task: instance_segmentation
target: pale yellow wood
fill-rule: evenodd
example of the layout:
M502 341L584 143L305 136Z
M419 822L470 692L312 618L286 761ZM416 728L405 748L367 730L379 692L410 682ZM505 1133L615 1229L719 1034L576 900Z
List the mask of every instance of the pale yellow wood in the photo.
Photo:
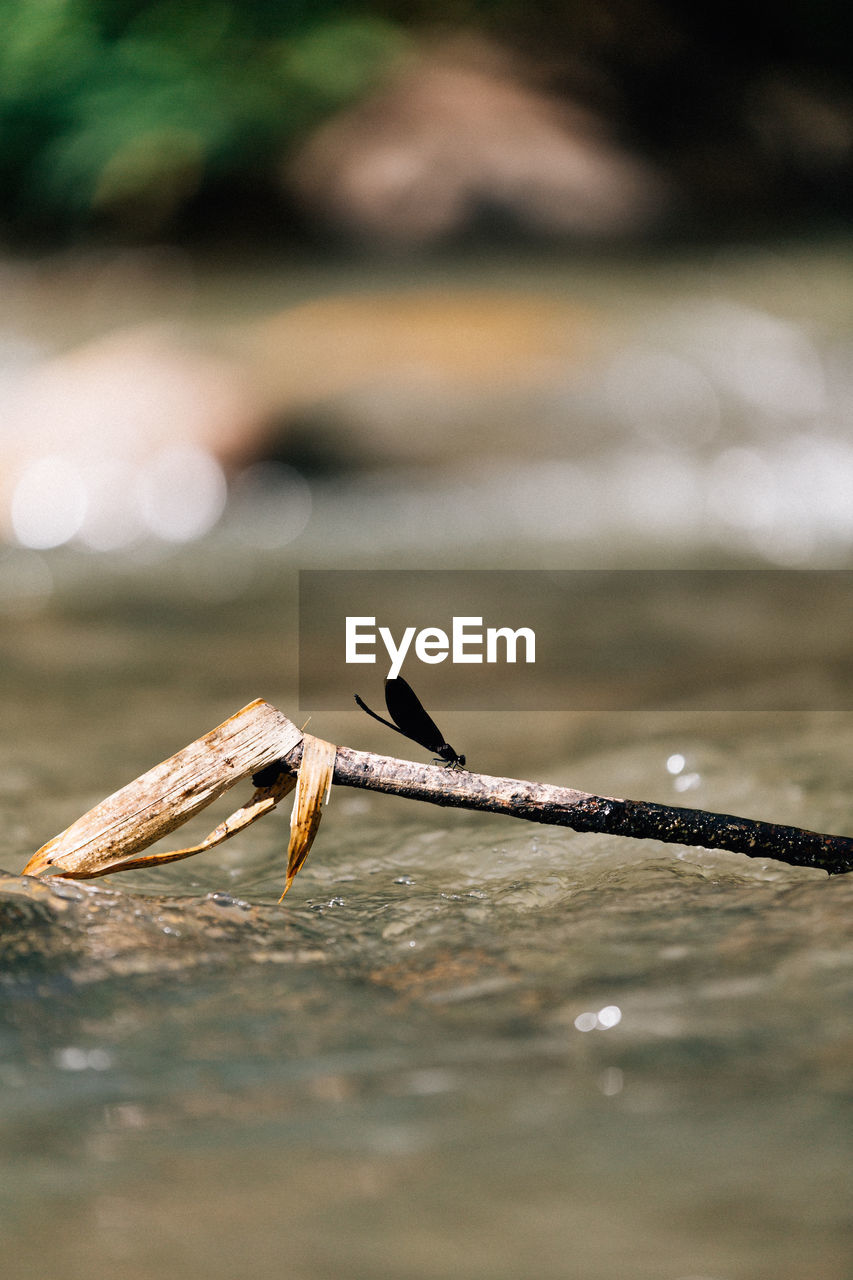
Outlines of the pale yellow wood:
M296 776L282 773L273 786L268 788L258 788L248 802L226 818L198 844L180 849L125 857L118 863L112 863L103 871L89 873L88 878L110 873L160 865L187 858L206 851L224 842L273 810L281 799L296 787ZM50 866L51 874L63 874L54 866Z
M21 873L34 876L46 873L81 878L92 878L146 862L132 857L188 820L236 783L285 755L301 742L302 732L280 711L258 698L220 725L102 801L36 852ZM172 855L151 855L151 861L171 861L190 852L178 851ZM263 805L262 812L273 806L262 804L271 788L258 792L252 801Z

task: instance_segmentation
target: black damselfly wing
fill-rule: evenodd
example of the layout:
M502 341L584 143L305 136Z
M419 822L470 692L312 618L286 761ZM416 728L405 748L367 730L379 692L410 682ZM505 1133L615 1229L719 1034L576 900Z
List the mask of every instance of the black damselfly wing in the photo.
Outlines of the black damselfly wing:
M368 707L359 696L355 695L356 702L365 712L381 723L431 751L452 767L465 766L465 755L459 755L445 740L443 735L407 682L401 677L385 679L386 705L394 723L384 719Z

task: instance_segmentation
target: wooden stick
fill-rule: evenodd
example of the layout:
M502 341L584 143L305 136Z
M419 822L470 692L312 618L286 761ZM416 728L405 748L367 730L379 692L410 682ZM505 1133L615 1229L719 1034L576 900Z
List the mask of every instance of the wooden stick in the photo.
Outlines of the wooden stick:
M288 790L287 775L297 773L303 752L303 734L278 710L259 699L216 728L102 802L33 855L21 874L88 878L155 862L172 860L205 850L272 808ZM586 831L728 850L839 874L853 870L853 839L700 810L595 795L567 788L416 763L339 746L334 755L333 782L446 806L503 814L540 823ZM139 858L140 851L191 817L239 780L262 770L253 799L200 844L185 850ZM332 744L323 744L331 764Z
M338 747L333 780L338 785L363 788L444 806L503 814L540 823L568 827L578 831L595 832L739 852L754 857L768 857L797 866L816 867L835 875L853 870L853 838L821 834L804 829L727 815L648 802L596 796L578 790L415 763ZM288 770L297 767L302 746L295 747L284 762Z

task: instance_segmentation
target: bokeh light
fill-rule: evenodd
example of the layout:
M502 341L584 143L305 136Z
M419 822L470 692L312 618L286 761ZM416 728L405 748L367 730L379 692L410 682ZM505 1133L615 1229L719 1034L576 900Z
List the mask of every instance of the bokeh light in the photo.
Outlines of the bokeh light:
M209 451L189 445L176 445L160 451L143 467L136 481L136 494L143 519L152 534L165 541L178 543L192 541L207 532L216 524L225 506L227 490L223 470Z
M25 466L13 489L11 504L11 519L13 532L22 546L40 550L50 549L68 543L80 530L86 515L88 499L87 490L79 468L72 459L58 455L48 455L33 460Z

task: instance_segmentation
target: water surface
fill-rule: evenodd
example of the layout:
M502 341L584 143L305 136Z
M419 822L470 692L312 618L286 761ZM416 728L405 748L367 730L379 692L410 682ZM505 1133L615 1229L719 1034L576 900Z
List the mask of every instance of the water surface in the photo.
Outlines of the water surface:
M499 1280L849 1280L851 879L726 853L562 831L336 788L312 854L281 907L289 813L274 813L228 845L188 861L93 882L28 882L17 874L35 848L105 796L260 695L297 720L296 573L299 567L542 568L654 565L848 566L851 529L849 252L779 253L687 266L526 270L524 281L603 310L622 337L586 385L504 405L493 440L450 468L372 470L311 481L311 521L285 546L271 536L269 503L243 501L207 540L182 550L144 546L130 555L0 550L0 869L0 1121L4 1135L0 1206L5 1259L14 1280L256 1277ZM678 660L649 711L467 711L445 699L438 722L474 769L852 834L853 716L842 708L851 620L831 594L813 615L790 618L783 652L766 633L741 633L737 695L715 709L684 709ZM314 714L311 731L337 742L391 753L406 746L354 709ZM642 668L644 655L602 629L594 678ZM305 274L284 284L271 272L244 286L272 308L288 290L322 293L331 282ZM181 844L200 837L248 793L246 786L181 831ZM233 279L207 285L206 306L234 306ZM415 432L425 405L394 403L404 428ZM667 619L656 634L644 616L644 646L667 643ZM456 402L444 407L441 430L459 434ZM467 404L464 431L496 407ZM372 704L381 701L379 676L357 690Z
M254 587L224 605L165 590L158 571L113 578L107 591L75 581L38 614L11 620L2 635L6 725L2 770L2 1083L4 1237L18 1277L149 1276L160 1269L192 1276L261 1275L399 1277L684 1277L842 1280L848 1273L850 880L736 855L546 829L336 788L312 855L281 908L288 814L274 814L225 847L180 864L83 883L26 881L16 874L34 847L108 792L260 694L295 715L291 563L258 570ZM483 771L524 774L608 793L709 807L833 830L853 831L848 782L853 762L853 720L844 712L683 712L664 708L654 713L443 714L444 727ZM382 727L350 712L325 715L316 732L353 745L395 751ZM170 564L169 576L189 579L199 548ZM761 678L759 649L746 666Z

